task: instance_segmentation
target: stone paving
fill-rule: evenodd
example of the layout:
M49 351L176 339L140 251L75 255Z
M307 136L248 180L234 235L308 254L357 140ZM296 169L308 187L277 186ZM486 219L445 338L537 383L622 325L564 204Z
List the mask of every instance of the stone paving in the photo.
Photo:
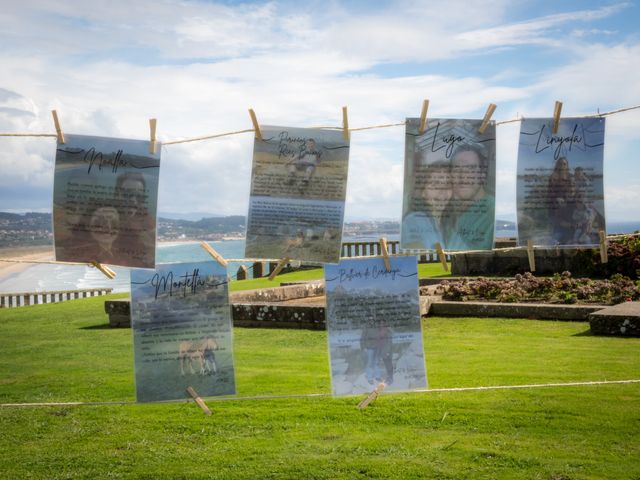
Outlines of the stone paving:
M590 323L590 327L593 334L598 335L633 336L640 337L640 302L625 302L614 306L606 307L596 312L590 314L588 318Z

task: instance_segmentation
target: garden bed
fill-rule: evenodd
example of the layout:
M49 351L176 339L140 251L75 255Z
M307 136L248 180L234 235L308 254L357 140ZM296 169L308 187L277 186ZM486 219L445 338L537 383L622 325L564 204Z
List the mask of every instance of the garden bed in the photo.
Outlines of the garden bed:
M482 277L474 279L465 278L455 281L443 281L437 289L437 293L442 296L443 300L454 301L489 301L513 303L580 304L613 305L628 301L640 300L640 288L637 281L632 280L620 274L616 274L607 280L603 280L584 278L573 278L570 272L565 272L549 277L537 277L528 272L524 274L518 274L513 278L486 278Z

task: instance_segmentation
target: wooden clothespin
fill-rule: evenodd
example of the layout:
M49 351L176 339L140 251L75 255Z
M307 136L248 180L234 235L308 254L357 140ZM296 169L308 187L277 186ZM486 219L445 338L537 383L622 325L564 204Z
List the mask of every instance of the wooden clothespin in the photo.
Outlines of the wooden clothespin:
M491 118L497 107L497 105L490 103L484 117L482 122L478 130L480 134L484 134L484 133L490 122Z
M553 120L552 131L552 135L556 135L558 131L561 113L563 103L559 101L556 101L555 103Z
M365 408L371 403L376 400L382 391L387 386L383 383L379 383L379 385L364 399L359 403L357 407L360 409L364 409Z
M343 106L342 108L343 126L343 137L345 141L348 141L350 137L349 130L348 113L347 106Z
M606 232L604 230L600 230L599 233L600 245L600 249L601 263L607 263L608 261L607 244Z
M65 143L65 139L63 131L62 131L56 110L52 110L52 114L56 131L58 144L63 144Z
M427 125L427 113L429 105L429 100L425 99L423 102L420 118L419 130L418 131L419 135L421 135L426 131Z
M381 249L381 253L383 257L385 268L387 272L391 270L391 266L389 254L388 253L387 242L386 238L382 237L381 237L379 241L379 242Z
M269 281L273 281L274 279L286 265L290 260L289 256L282 259L281 259L274 270L271 272L268 278Z
M201 408L206 415L210 416L212 413L204 401L190 385L186 390L189 394L195 401L197 405Z
M99 270L106 276L110 279L112 279L116 277L116 273L111 269L107 266L94 261L89 264Z
M438 241L437 243L436 241L435 246L437 254L445 272L448 272L448 267L444 250L443 250L441 245Z
M156 153L156 135L157 123L157 119L153 118L149 120L150 132L150 136L149 153L153 155L154 154Z
M226 261L222 255L221 255L212 247L206 242L205 241L201 241L200 246L208 253L222 266L226 268L228 266L228 262Z
M255 138L259 140L263 139L256 115L253 109L249 108L249 112L254 128L255 134Z
M531 272L535 272L536 269L535 264L535 258L533 244L533 240L529 239L527 242L527 251L529 266Z

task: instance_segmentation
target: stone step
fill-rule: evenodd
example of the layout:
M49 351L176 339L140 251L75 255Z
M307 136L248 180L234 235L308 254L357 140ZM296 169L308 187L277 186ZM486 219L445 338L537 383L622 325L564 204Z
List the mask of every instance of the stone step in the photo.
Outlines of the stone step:
M595 335L607 335L635 337L640 337L640 302L625 302L617 305L604 308L596 312L589 314L588 318L590 323L591 332Z

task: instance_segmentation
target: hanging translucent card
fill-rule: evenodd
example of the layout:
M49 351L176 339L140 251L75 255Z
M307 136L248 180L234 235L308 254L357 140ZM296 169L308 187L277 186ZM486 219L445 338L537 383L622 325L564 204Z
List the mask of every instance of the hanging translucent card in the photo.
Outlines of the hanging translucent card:
M298 260L337 263L340 257L349 154L349 141L344 140L342 132L330 130L262 126L261 129L263 140L255 139L245 258L268 258L277 259L287 257Z
M155 154L150 154L148 141L73 135L66 134L64 144L57 144L54 183L53 218L56 261L93 262L134 267L153 268L155 264L156 234L156 218L161 147L157 145Z
M522 119L518 155L517 186L518 239L520 245L526 245L529 239L536 245L548 246L599 245L599 231L606 228L604 204L603 165L605 118L564 118L560 120L557 134L552 134L553 119L549 118Z
M186 388L191 385L200 396L229 395L235 393L235 384L232 339L232 325L228 295L227 273L225 268L214 262L159 264L155 271L140 269L131 269L131 312L134 346L136 389L137 401L144 402L187 398Z
M386 384L385 391L398 391L425 388L427 384L420 315L416 257L391 257L391 270L386 272L383 260L379 258L344 260L337 265L325 265L325 278L327 302L326 313L333 394L342 395L370 392L381 382Z
M401 249L434 250L439 242L445 250L461 250L492 249L494 240L495 194L495 123L490 123L483 134L478 132L482 120L444 119L429 119L427 130L419 135L419 118L409 118L406 127L404 189L401 240Z

